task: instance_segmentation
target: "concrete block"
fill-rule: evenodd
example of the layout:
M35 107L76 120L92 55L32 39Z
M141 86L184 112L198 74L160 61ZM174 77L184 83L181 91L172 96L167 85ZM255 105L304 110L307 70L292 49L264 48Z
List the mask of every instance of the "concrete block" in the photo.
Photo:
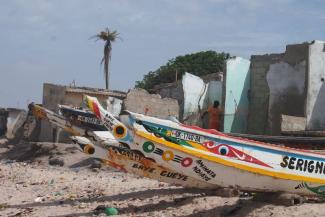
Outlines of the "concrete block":
M282 115L281 118L281 130L282 132L286 132L291 131L289 132L296 131L302 131L306 130L306 117L299 117L284 115Z
M178 103L176 99L166 98L161 98L161 96L157 94L149 94L146 90L140 89L131 89L127 94L127 96L123 103L123 109L142 114L145 114L151 116L165 119L169 116L173 116L179 119L179 107Z

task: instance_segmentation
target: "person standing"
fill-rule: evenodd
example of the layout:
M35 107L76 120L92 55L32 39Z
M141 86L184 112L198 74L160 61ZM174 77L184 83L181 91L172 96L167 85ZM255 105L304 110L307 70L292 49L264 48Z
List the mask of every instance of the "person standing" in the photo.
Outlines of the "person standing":
M208 125L209 129L221 130L220 129L220 124L221 110L219 106L220 105L219 101L214 101L213 106L210 106L207 111L208 115L209 113L209 118Z

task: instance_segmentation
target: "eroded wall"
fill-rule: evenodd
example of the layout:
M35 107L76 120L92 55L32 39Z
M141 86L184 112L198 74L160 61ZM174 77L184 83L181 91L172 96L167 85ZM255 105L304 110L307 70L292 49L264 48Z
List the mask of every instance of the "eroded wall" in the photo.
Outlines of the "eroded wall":
M281 133L281 115L304 116L305 90L306 60L292 66L287 63L282 61L278 63L272 64L267 72L267 81L270 91L269 99L268 116L268 124L269 134L276 135Z
M178 113L179 115L179 108L178 103L176 99L166 98L161 98L161 96L157 94L149 94L146 90L142 89L131 89L127 94L127 96L123 103L123 109L126 110L137 113L144 114L155 117L166 119L170 116L175 116L173 117L179 118Z
M305 107L307 91L307 83L306 78L308 70L308 63L309 43L302 43L304 44L287 45L285 53L279 54L261 55L251 56L251 79L250 102L250 106L248 122L248 133L255 134L264 134L279 135L281 132L281 115L288 115L301 117L305 117Z
M324 87L325 79L325 47L323 41L316 41L310 45L309 50L309 63L308 86L308 90L306 107L307 127L308 130L325 130L325 117L324 113L325 107L325 85Z
M250 106L249 110L248 119L247 133L252 134L266 134L268 112L269 94L269 88L266 79L266 74L269 69L270 64L278 62L281 58L283 54L271 54L269 55L255 55L251 56L250 75L251 75L250 80L250 85L249 98Z

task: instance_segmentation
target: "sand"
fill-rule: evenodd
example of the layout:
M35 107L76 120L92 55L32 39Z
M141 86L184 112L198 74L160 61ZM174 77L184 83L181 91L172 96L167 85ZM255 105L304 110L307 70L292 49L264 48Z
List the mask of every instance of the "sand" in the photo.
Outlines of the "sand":
M22 143L18 145L5 145L0 142L0 216L54 216L58 217L69 216L73 217L82 216L105 216L95 210L97 206L114 207L119 211L119 216L196 216L295 216L325 216L325 205L321 203L306 203L294 206L286 206L254 201L248 198L230 197L222 197L204 193L200 190L182 188L120 172L106 167L95 168L94 160L80 152L71 144L32 143ZM64 166L49 166L49 158L56 158L64 161Z

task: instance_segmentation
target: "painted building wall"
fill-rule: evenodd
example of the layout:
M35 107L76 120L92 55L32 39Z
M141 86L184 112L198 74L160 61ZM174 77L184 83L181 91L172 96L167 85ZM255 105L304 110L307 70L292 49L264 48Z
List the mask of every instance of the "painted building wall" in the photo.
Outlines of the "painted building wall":
M325 117L324 113L325 109L325 85L324 87L325 79L325 45L324 47L325 42L321 41L315 41L314 43L310 44L309 49L309 61L308 88L307 101L306 106L307 128L309 130L325 130Z
M222 100L222 81L211 81L208 83L207 100L206 98L207 105L213 105L214 101L218 100L221 104Z
M236 58L228 60L226 64L225 88L225 94L224 117L224 132L242 133L246 132L247 124L247 120L249 105L249 101L248 94L250 86L250 71L249 69L250 65L250 61L246 59L240 57L236 57Z
M281 117L282 115L300 116L300 117L304 116L305 92L306 61L305 60L297 64L291 65L283 61L273 64L271 64L267 73L266 77L269 88L269 96L268 119L268 133L273 135L277 135L281 133Z

